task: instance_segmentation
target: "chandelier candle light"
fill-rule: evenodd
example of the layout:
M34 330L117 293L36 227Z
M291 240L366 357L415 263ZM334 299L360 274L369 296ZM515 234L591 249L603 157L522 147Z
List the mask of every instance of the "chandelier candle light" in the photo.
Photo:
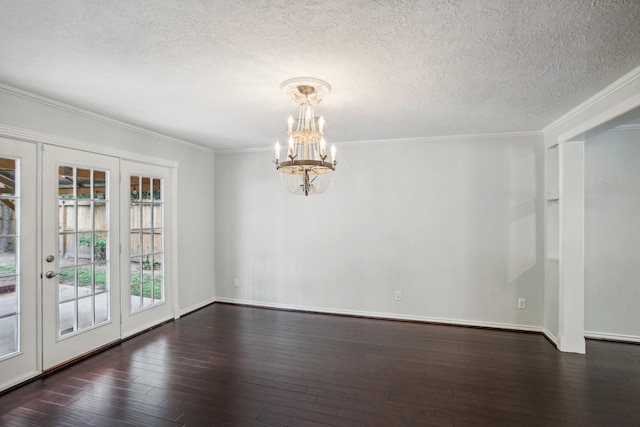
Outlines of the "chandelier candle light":
M288 145L287 160L280 162L280 155L281 147L278 140L275 146L275 159L276 169L280 171L283 184L290 193L304 196L323 193L329 187L332 173L337 165L335 145L331 145L331 162L327 161L326 142L323 136L325 121L321 115L316 121L314 109L331 90L331 86L325 81L308 77L299 77L286 80L281 85L281 90L299 105L299 112L296 127L294 131L294 120L291 115L288 120Z

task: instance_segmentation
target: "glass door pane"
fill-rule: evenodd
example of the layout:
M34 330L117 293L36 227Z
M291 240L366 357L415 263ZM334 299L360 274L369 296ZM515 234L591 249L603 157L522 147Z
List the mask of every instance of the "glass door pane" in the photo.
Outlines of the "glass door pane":
M107 228L107 215L109 208L108 171L71 165L59 165L58 170L58 220L59 240L58 257L60 267L58 285L58 332L59 336L75 333L110 320L107 295L110 291L108 250L109 242L109 232Z
M36 232L36 144L0 138L0 390L4 389L20 382L38 373L36 318L36 291L37 287Z
M20 196L16 183L16 177L20 177L19 168L19 160L0 156L0 358L7 357L20 351L19 329L20 323L20 271L19 260L17 256L18 246L20 242L20 226L19 222Z
M121 205L121 218L129 218L128 227L121 227L121 238L122 244L121 262L129 266L122 269L121 281L126 288L122 295L122 337L129 336L173 317L172 294L170 279L171 257L168 248L170 248L170 237L171 169L165 167L122 161L121 171L122 175L121 194L130 201L127 206Z
M132 312L164 302L163 258L164 254L163 191L163 179L144 176L132 175L128 178L130 183L129 190L131 203L129 211L131 244L129 263L131 274L129 280L131 303L130 311Z

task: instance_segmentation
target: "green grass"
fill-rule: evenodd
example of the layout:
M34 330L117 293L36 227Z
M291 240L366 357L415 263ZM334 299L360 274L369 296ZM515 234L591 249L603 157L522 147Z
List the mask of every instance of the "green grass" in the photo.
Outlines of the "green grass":
M154 281L152 273L143 273L142 277L143 287L142 285L143 297L152 298L152 284L153 286L153 293L157 299L162 295L162 280L157 278ZM91 286L92 280L91 271L83 270L78 270L78 286ZM140 275L136 274L131 274L131 295L136 296L140 296ZM106 287L107 279L106 271L99 270L95 272L95 283L96 287ZM74 273L73 269L62 269L59 274L63 278L70 280L73 280ZM1 269L0 270L0 274L4 274Z
M0 276L11 275L16 273L16 269L15 265L0 265Z
M152 282L143 282L142 286L143 292L143 297L148 298L152 298L152 284L153 286L153 291L155 298L160 298L162 295L162 280L157 279ZM131 283L131 295L136 296L140 295L140 283Z
M78 286L90 286L92 282L92 277L91 271L83 270L78 270ZM95 282L96 286L105 286L107 282L106 277L106 272L98 270L95 274ZM59 275L64 278L71 280L73 280L74 273L72 269L61 269Z

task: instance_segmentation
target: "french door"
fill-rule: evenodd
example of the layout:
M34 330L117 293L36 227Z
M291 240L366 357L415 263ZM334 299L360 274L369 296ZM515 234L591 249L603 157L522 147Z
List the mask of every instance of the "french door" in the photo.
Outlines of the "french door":
M92 351L170 319L174 316L171 258L171 234L172 168L123 160L115 157L42 144L0 138L0 391Z
M120 249L119 220L119 159L113 157L52 146L44 146L42 158L43 193L42 198L42 289L43 343L42 350L43 370L47 370L107 344L120 339L120 314L119 253Z
M122 160L121 165L121 219L122 262L121 269L122 299L121 303L122 317L122 336L127 337L162 322L173 318L173 296L170 284L171 270L170 254L166 249L171 247L170 238L171 169L164 167Z
M0 138L0 389L6 388L32 377L38 373L37 347L37 285L36 206L37 202L36 189L36 161L37 145Z

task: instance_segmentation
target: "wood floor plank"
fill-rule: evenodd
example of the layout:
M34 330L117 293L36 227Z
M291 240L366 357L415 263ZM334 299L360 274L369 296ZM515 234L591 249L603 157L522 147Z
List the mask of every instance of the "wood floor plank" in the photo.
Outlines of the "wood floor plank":
M504 331L262 309L216 303L0 396L0 426L162 426L374 426L640 426L640 345L587 340L587 355L561 354L542 335Z

